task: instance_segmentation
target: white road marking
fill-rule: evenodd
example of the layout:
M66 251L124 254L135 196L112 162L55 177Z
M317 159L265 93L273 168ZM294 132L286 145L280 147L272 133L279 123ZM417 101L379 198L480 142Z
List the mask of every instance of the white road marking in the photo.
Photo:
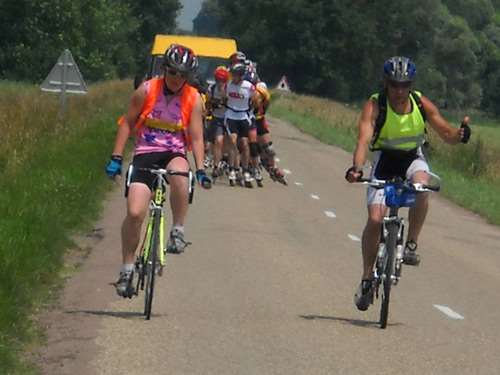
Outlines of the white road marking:
M298 186L303 186L304 184L300 182L295 182L295 185Z
M361 242L361 239L358 237L354 235L350 234L348 234L348 237L353 241L357 242Z
M312 199L319 200L320 198L318 195L312 194L310 196Z
M283 169L283 172L286 174L292 174L292 172L291 171L287 169Z
M276 163L277 162L280 162L280 159L279 158L275 158Z
M452 310L451 308L447 307L448 306L434 304L433 306L440 311L449 317L449 318L457 320L464 320L464 317L458 313Z
M336 214L332 211L329 211L325 210L324 212L327 217L332 218L336 218Z

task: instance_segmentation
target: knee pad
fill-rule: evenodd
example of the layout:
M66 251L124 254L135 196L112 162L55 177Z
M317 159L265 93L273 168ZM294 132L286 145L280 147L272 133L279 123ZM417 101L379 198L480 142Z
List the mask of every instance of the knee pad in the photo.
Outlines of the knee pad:
M259 155L263 153L263 150L261 145L259 144L261 143L255 143L257 144L258 152Z
M254 158L259 156L259 147L257 143L252 142L252 143L249 144L250 151L250 155L253 159Z
M269 158L273 158L277 155L276 154L272 146L272 142L267 143L269 144L264 144L262 147L264 155Z

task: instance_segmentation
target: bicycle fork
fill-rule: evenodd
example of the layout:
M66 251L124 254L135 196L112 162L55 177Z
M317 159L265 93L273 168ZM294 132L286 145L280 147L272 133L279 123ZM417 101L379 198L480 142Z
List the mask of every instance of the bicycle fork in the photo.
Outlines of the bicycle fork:
M397 285L401 277L403 258L403 248L404 226L404 219L399 217L394 216L385 217L382 225L381 236L377 256L377 261L375 269L375 278L383 282L387 276L385 272L387 269L385 262L387 261L387 251L386 244L389 233L387 227L389 223L393 223L398 227L395 252L394 273L390 275L393 285Z
M166 257L164 252L165 246L164 216L163 210L153 208L151 211L147 226L143 244L142 244L140 253L136 261L136 269L139 275L143 275L145 263L148 258L153 234L153 220L155 213L160 215L159 241L160 241L159 251L157 253L159 262L157 272L161 277L163 269L166 263ZM138 293L139 288L143 290L144 283L143 278L139 277L138 286L136 289L136 296Z

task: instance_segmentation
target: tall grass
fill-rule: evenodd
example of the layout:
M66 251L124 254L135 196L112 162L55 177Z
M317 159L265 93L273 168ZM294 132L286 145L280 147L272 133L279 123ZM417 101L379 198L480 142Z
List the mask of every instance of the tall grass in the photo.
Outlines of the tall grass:
M126 106L131 89L131 82L113 82L92 86L88 95L70 98L65 121L58 119L58 100L56 96L39 92L38 87L1 83L0 88L0 132L2 139L0 146L0 214L2 218L0 222L0 373L22 373L30 370L20 362L18 355L27 341L32 337L33 328L30 318L31 311L47 296L47 290L55 285L65 249L70 245L69 235L76 230L85 228L98 213L104 193L110 186L103 172L103 168L112 148L116 117Z
M473 137L468 145L445 145L432 130L428 131L430 144L429 158L432 169L442 177L443 181L442 193L459 204L482 215L492 223L500 224L500 123L497 127L491 119L479 117L484 122L479 124L472 122ZM339 146L348 151L353 151L357 138L357 122L359 117L360 109L325 99L292 94L293 95L277 95L270 108L270 114L287 120L300 129L314 136L323 142ZM460 118L458 114L451 115L447 112L447 116L453 123L458 124Z

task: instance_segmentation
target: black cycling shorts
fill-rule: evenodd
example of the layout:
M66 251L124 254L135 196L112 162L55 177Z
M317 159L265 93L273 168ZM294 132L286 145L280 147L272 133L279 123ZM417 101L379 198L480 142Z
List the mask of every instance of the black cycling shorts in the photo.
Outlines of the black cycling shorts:
M208 141L214 143L216 138L216 137L228 134L228 130L226 126L223 118L213 117L213 118L210 122L208 128Z
M228 126L232 134L236 134L241 138L248 138L249 134L249 131L251 127L251 123L249 119L242 120L238 120L226 119L227 123Z
M396 177L405 178L407 170L414 160L418 159L419 157L416 149L408 151L388 150L382 151L378 160L375 166L374 176L378 179L387 180Z
M139 170L139 168L166 168L170 161L177 157L181 157L187 160L186 155L181 153L165 152L157 152L155 153L151 153L136 155L134 157L131 166L127 172L125 197L128 195L128 186L132 183L142 183L148 186L151 191L153 191L154 180L156 176L146 171ZM129 176L130 169L133 173Z

